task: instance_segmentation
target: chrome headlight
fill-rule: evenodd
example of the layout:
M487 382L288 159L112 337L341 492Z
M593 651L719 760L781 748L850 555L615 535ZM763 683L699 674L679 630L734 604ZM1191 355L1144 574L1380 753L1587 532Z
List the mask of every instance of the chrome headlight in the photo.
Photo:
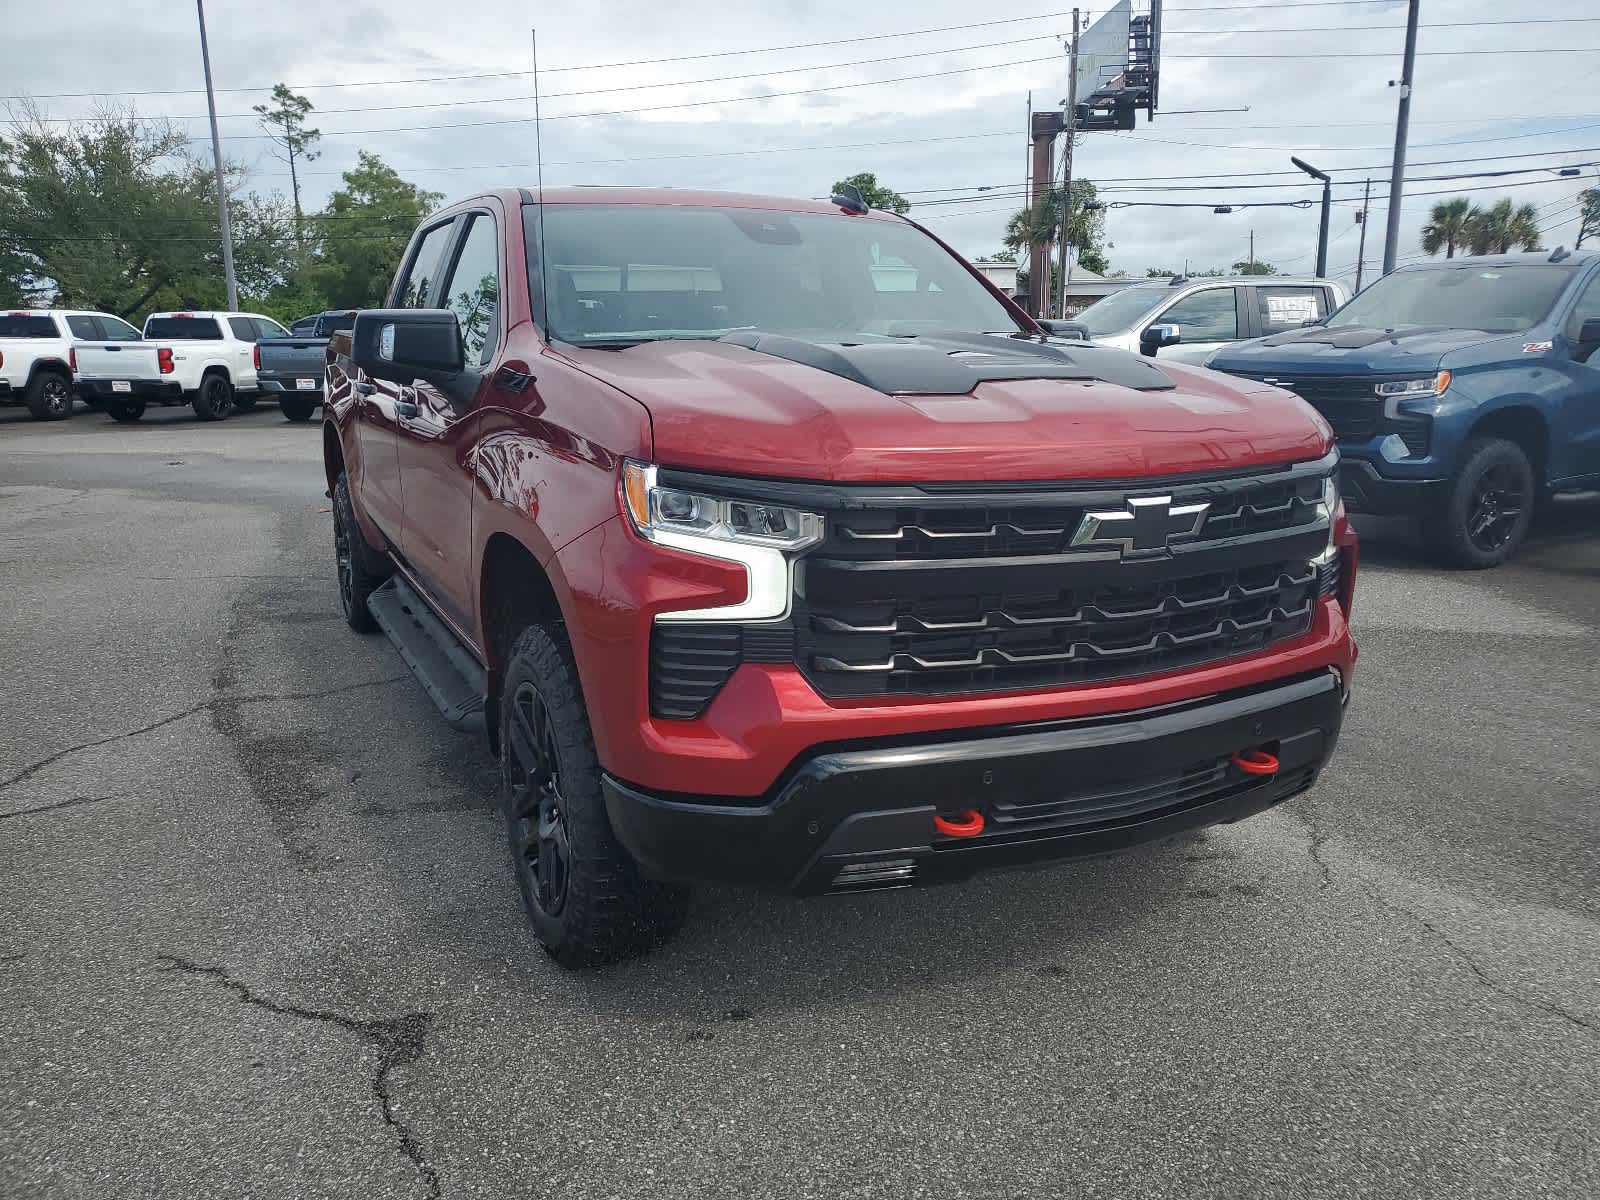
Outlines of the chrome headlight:
M745 601L715 608L667 611L656 615L660 622L783 620L788 614L792 592L792 565L795 554L823 540L823 516L788 506L724 497L660 486L655 465L626 460L622 472L622 505L636 533L650 541L676 550L740 564L746 568L749 585Z
M1440 395L1448 388L1451 378L1451 371L1440 371L1432 377L1407 380L1381 382L1375 385L1375 392L1378 396L1390 399L1428 397Z

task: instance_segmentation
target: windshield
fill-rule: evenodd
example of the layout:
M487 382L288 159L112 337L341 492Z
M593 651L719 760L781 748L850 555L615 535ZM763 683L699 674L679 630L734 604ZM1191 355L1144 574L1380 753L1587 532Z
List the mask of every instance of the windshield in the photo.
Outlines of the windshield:
M221 340L223 336L217 321L212 318L153 317L146 321L144 332L146 340Z
M1509 333L1523 331L1545 319L1572 276L1572 267L1552 265L1487 266L1478 264L1434 267L1402 271L1384 277L1332 315L1325 323L1329 327L1362 326L1386 329L1408 326L1427 326Z
M914 226L897 222L820 214L694 206L616 205L547 205L543 218L549 324L554 338L578 344L682 338L715 338L736 330L755 330L827 342L939 332L1018 332L1020 328L1003 304L955 257Z
M1091 337L1105 337L1129 331L1157 307L1169 293L1165 287L1135 286L1108 295L1086 308L1074 318L1086 327Z

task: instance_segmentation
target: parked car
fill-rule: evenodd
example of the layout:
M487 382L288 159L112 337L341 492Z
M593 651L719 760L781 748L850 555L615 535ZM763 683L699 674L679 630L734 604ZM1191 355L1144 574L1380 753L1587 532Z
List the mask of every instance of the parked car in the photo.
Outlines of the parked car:
M1109 348L1056 342L925 228L842 195L835 204L694 192L572 188L484 193L430 216L411 240L384 310L366 311L330 345L325 461L341 607L354 630L384 629L447 720L484 727L499 759L515 871L535 930L557 961L577 966L640 951L683 919L687 883L711 879L822 894L938 882L990 867L1101 853L1258 812L1308 788L1335 748L1356 653L1348 629L1357 542L1338 504L1332 434L1312 411L1273 388Z
M1093 342L1184 362L1202 363L1215 350L1233 342L1294 328L1327 315L1349 298L1343 286L1330 280L1268 276L1214 277L1181 277L1136 284L1105 296L1072 319Z
M22 310L0 312L0 404L24 403L36 420L57 420L71 416L80 351L96 341L117 344L139 340L138 330L111 314L79 310Z
M1352 510L1421 518L1428 545L1448 562L1471 569L1494 566L1511 556L1524 539L1536 508L1557 491L1600 484L1600 253L1555 252L1460 258L1414 264L1384 277L1314 328L1298 329L1223 350L1208 360L1216 369L1293 390L1329 420L1341 445L1343 493Z
M276 396L284 417L293 422L309 422L318 404L322 403L325 383L326 353L329 338L336 332L347 332L353 327L356 310L326 311L295 322L289 337L264 339L259 342L258 387L263 394Z
M272 319L257 314L221 312L161 312L146 318L143 337L170 352L153 371L145 364L145 373L137 378L161 386L160 396L166 401L190 403L198 417L205 420L222 420L236 409L245 410L253 406L257 398L258 340L287 336L287 331ZM144 403L138 399L123 402L111 415L123 420L137 420L144 412Z

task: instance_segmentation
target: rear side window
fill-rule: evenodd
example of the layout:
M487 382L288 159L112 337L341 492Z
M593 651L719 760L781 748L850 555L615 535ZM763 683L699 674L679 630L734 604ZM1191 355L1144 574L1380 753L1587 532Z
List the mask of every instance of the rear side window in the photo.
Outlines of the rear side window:
M261 317L250 318L256 331L256 339L284 337L289 336L287 330L270 319Z
M1178 301L1161 313L1157 320L1162 323L1179 324L1183 341L1191 343L1237 340L1239 336L1234 288L1212 288L1194 293Z
M152 317L146 323L144 332L147 339L158 340L222 340L223 336L220 326L214 318L172 317Z
M437 303L433 294L436 290L437 277L444 268L443 256L454 227L453 219L428 230L422 238L397 291L395 303L397 307L421 308Z
M69 329L74 338L85 340L99 340L100 336L98 321L92 316L69 316L65 318Z
M139 331L125 321L109 315L101 315L95 319L100 329L99 338L110 341L140 341L142 337Z
M228 325L234 337L241 340L254 342L260 336L256 324L251 318L241 317L227 317Z
M1318 320L1328 313L1326 289L1320 287L1266 286L1256 285L1255 292L1260 329L1263 334L1281 332L1299 327L1309 320Z
M0 314L0 338L55 338L60 336L53 318L47 314L13 313Z

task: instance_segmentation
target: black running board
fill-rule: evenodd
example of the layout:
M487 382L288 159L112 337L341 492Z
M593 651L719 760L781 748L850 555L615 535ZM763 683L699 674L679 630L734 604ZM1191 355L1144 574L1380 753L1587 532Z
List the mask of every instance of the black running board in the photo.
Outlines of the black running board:
M421 597L398 573L368 596L367 608L446 721L456 729L481 732L484 728L484 699L487 688L486 673L456 635L440 620Z

